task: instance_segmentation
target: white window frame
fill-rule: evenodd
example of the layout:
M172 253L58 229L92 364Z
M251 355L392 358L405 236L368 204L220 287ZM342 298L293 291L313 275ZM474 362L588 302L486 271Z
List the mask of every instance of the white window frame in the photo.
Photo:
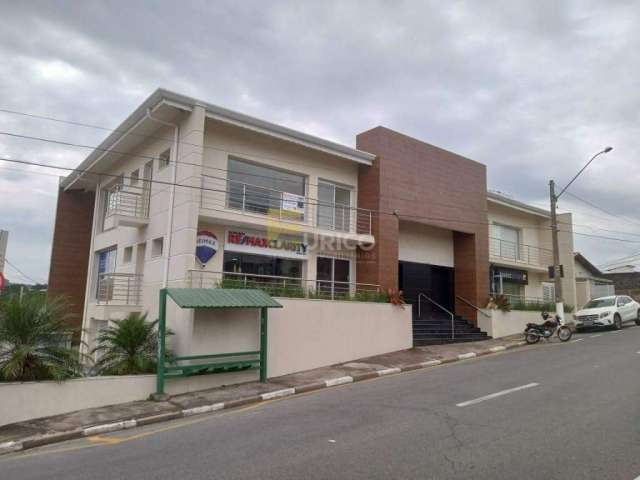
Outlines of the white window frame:
M334 231L349 232L356 228L357 218L353 218L351 213L354 208L354 202L355 198L354 191L355 191L354 187L329 180L323 179L318 179L318 189L321 185L331 187L333 191L332 204L333 217L331 226ZM338 229L336 225L336 209L339 204L343 208L347 208L347 229L342 228ZM336 203L336 189L344 190L349 192L349 204ZM320 218L320 211L318 207L316 214L316 221L319 228L327 228L327 225L321 225ZM321 201L319 191L317 201L319 206ZM343 227L345 222L343 220Z

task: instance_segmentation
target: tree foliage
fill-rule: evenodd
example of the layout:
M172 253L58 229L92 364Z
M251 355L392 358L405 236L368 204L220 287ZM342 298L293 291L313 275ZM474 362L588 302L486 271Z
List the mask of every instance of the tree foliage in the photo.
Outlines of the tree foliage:
M131 313L123 319L114 321L112 326L100 332L96 339L96 346L91 353L97 357L95 368L96 373L102 375L122 375L152 373L156 372L158 335L157 328L158 320L148 323L146 314Z
M58 381L82 375L82 368L78 351L70 347L71 332L69 325L70 314L67 303L59 299L48 299L42 295L26 295L21 299L16 295L0 301L0 379L7 381L27 381L52 379Z

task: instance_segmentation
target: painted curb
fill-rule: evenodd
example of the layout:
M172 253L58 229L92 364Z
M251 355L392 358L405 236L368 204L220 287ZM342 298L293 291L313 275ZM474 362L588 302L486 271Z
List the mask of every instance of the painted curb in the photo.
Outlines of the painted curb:
M326 387L326 386L324 382L316 382L318 383L313 383L300 386L294 387L296 394L309 392L321 389Z
M25 450L29 449L54 443L58 443L83 437L83 428L79 428L71 431L62 432L51 434L46 434L42 436L27 439L22 441L22 449Z
M9 453L19 451L23 449L23 443L21 442L14 441L10 441L8 442L0 443L0 454L7 453Z
M136 419L138 426L143 426L163 422L173 420L182 417L182 411L174 411L176 412L171 412L154 415L140 418L141 419Z
M183 409L181 412L184 417L200 414L207 413L223 409L225 407L224 403L220 402L215 404L200 406L187 409Z
M327 388L328 387L336 386L349 383L353 383L354 379L350 376L343 376L345 377L340 377L327 380L325 380L325 384Z
M284 389L271 392L265 393L260 396L263 401L266 400L274 399L275 398L279 398L295 394L295 389L293 388L286 388L288 389Z
M352 374L353 381L356 382L367 380L374 378L378 378L379 376L377 371L374 371L370 372L365 372Z
M458 360L463 360L473 358L474 358L478 355L474 352L467 352L469 353L459 354L457 357Z
M427 361L400 367L388 368L375 371L358 373L348 376L339 377L313 383L273 391L253 396L240 398L224 402L201 406L121 421L89 426L67 431L26 438L21 441L12 441L0 443L0 455L79 438L138 427L216 411L230 409L277 398L281 398L322 389L395 374L429 368L440 365L504 351L526 345L526 341L511 344L496 346L480 352L470 352L453 357Z

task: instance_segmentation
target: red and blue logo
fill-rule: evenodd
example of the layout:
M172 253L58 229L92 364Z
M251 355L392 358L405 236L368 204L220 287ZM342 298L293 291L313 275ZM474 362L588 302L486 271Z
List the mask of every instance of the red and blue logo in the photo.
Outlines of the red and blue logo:
M197 232L196 249L196 257L204 267L207 262L211 260L218 250L219 244L216 235L209 231L205 230L202 230Z

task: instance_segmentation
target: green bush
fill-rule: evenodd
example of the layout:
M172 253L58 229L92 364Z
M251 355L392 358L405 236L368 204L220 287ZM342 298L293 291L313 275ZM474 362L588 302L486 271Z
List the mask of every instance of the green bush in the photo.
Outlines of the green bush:
M555 312L555 302L539 302L531 301L519 302L515 300L511 302L511 310L530 311L538 311ZM564 313L570 313L573 311L574 307L568 304L564 304Z
M0 301L0 379L7 381L55 380L59 381L83 375L79 352L69 346L72 333L69 328L70 317L68 304L62 299L48 299L43 295L26 295L21 299L17 296L12 296L5 300Z
M302 285L290 284L285 286L277 283L270 284L266 282L247 281L231 278L226 278L218 281L216 287L220 288L235 289L257 289L262 290L274 297L293 298L301 298L331 300L331 293L311 290L305 291ZM389 303L389 296L383 292L367 291L361 291L351 295L347 292L335 292L333 298L334 300Z
M95 372L99 375L124 375L152 373L156 372L158 335L157 328L158 320L147 322L147 314L132 313L123 319L114 321L114 325L100 332L96 340L96 347L90 352L99 356L94 366ZM169 330L166 335L172 335Z

